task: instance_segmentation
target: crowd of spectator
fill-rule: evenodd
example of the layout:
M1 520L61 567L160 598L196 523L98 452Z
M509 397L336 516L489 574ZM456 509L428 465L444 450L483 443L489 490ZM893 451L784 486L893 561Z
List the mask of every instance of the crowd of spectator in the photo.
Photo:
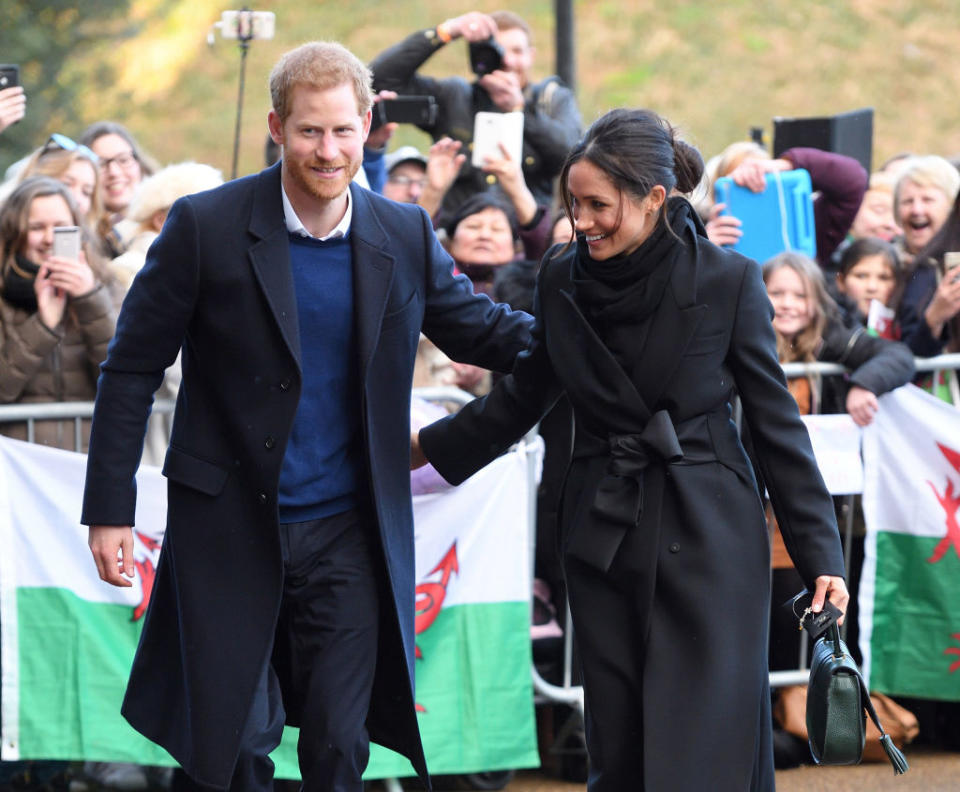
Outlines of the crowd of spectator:
M840 361L851 371L847 378L793 377L788 384L802 413L847 412L860 427L869 424L879 407L877 396L915 379L913 358L960 351L960 274L949 254L960 249L960 173L954 163L934 154L897 156L871 175L851 156L810 148L793 148L774 158L761 144L736 141L708 162L697 205L706 238L718 245L736 245L751 230L713 198L713 183L723 175L755 193L766 190L770 175L801 168L809 172L815 193L816 259L789 251L763 263L781 362ZM557 204L555 182L567 152L583 132L574 94L555 76L535 82L533 36L525 21L511 12L472 12L410 34L369 61L379 101L391 102L397 95L433 97L437 114L419 125L434 141L425 153L411 146L390 148L397 123L387 123L370 133L361 179L392 200L419 204L430 216L456 270L469 278L477 291L530 311L538 264L553 246L576 244L575 223ZM91 401L121 303L176 198L222 184L221 173L208 165L186 162L160 167L125 127L109 120L90 125L74 140L57 130L8 170L0 192L0 404ZM473 79L427 77L418 70L437 50L462 37L468 44L496 42L500 65ZM512 159L506 146L480 164L471 161L475 114L481 112L523 113L521 160ZM478 394L490 388L490 373L450 361L425 338L421 339L416 385L456 385ZM28 112L24 89L0 89L0 132ZM35 442L74 449L72 422L38 421ZM77 225L83 241L76 259L54 254L54 228ZM954 373L917 382L950 402L960 398ZM555 591L563 588L551 550L545 546L538 551L538 571ZM162 426L147 438L144 462L161 465L167 440ZM547 433L547 458L570 439L562 417ZM176 364L168 372L158 397L174 397L180 379ZM789 567L773 526L775 570ZM2 423L0 434L25 439L24 425ZM550 492L558 475L548 463L542 492ZM541 513L554 514L557 504L540 500ZM433 491L443 484L432 480L419 491Z

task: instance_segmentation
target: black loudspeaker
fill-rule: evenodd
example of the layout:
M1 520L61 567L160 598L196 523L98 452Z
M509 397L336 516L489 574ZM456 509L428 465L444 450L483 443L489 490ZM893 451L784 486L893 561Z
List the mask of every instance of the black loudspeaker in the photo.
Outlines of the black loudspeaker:
M773 156L778 157L785 151L794 147L811 147L845 155L858 160L867 172L871 172L874 108L864 108L827 117L795 118L774 117L773 122Z

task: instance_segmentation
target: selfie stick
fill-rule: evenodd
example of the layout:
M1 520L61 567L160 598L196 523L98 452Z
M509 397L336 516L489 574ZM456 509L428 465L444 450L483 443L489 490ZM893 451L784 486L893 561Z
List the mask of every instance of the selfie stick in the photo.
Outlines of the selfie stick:
M231 171L231 180L237 177L239 146L241 128L242 108L244 92L246 59L249 48L249 42L254 38L252 21L250 17L252 11L245 6L239 13L237 19L237 37L241 55L241 59L234 144Z

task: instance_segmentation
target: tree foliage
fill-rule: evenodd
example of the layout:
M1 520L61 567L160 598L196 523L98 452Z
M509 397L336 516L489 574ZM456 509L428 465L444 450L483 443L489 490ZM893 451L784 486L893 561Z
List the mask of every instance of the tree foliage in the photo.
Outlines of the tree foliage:
M132 0L85 0L82 4L72 0L2 0L3 23L0 27L0 62L20 64L20 79L27 95L27 114L23 120L0 134L0 168L4 168L42 143L53 130L77 134L76 124L72 123L75 103L81 94L110 84L111 75L105 66L88 72L86 80L64 79L70 64L80 58L95 45L106 40L117 40L134 35L141 25L127 21Z

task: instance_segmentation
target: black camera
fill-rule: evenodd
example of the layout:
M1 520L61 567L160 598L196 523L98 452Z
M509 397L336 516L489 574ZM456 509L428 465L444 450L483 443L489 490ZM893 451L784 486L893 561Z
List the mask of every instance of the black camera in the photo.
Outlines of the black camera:
M503 69L503 59L504 51L501 45L492 36L486 40L469 44L469 53L471 69L477 76L481 77L494 71Z

